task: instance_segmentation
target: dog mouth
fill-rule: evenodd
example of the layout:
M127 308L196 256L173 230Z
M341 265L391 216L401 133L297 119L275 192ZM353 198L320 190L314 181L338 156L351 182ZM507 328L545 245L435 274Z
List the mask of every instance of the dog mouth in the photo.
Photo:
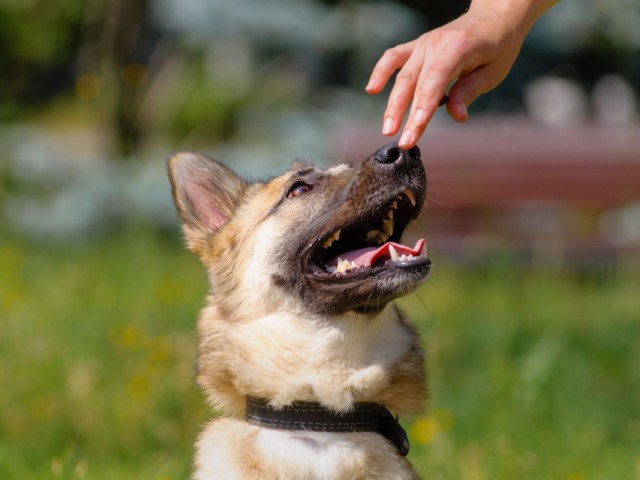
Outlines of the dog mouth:
M422 266L429 263L424 239L419 239L413 247L400 243L401 236L407 226L418 214L420 209L416 201L416 195L412 190L406 189L363 217L327 233L312 247L308 262L308 271L312 276L330 280L352 279L374 275L393 268L408 268Z

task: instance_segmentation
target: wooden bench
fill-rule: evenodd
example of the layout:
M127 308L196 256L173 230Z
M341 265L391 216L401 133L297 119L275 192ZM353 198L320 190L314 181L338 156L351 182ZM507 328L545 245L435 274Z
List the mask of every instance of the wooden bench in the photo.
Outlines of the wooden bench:
M636 204L640 224L640 125L616 128L591 125L567 128L538 127L517 121L497 120L458 125L430 126L419 144L429 180L429 189L426 220L431 246L456 255L463 255L465 250L483 251L508 248L531 252L548 251L563 255L615 255L620 249L640 253L640 233L637 239L618 241L615 221L617 212ZM346 158L362 158L390 140L384 137L354 130L347 133Z

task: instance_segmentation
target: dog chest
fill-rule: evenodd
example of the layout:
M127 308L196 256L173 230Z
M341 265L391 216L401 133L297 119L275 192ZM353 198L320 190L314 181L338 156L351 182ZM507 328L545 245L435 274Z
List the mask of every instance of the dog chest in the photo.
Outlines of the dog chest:
M243 347L236 349L235 376L241 393L256 395L268 398L275 404L285 405L295 400L318 400L337 410L347 410L353 402L361 398L374 396L388 385L394 373L395 366L411 347L412 338L395 317L394 309L390 308L374 320L357 315L346 316L336 319L303 319L291 314L273 315L243 324L233 331L233 345Z

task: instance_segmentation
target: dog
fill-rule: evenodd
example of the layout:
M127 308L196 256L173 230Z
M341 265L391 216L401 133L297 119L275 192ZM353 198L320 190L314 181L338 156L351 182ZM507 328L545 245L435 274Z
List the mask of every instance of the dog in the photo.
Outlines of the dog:
M427 394L423 347L415 328L391 301L414 290L427 276L431 267L422 238L413 247L400 244L402 232L419 214L426 195L426 176L417 147L404 151L393 142L361 162L322 169L304 161L294 161L289 171L268 181L248 183L223 164L204 155L183 152L174 154L167 160L172 192L188 248L199 256L209 274L210 290L198 322L198 355L195 370L196 379L220 417L207 424L196 443L193 479L312 480L417 479L417 475L405 457L408 447L407 437L390 410L403 417L422 411Z

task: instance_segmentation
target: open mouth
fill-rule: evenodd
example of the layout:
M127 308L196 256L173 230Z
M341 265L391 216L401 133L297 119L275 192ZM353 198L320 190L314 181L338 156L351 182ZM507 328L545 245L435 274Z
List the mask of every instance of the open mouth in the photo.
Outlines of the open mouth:
M428 263L425 240L421 239L412 247L400 243L400 238L408 223L417 216L419 209L416 205L416 196L413 191L406 189L366 216L331 232L324 236L312 252L308 262L308 268L312 275L329 279L338 279L359 277L373 275L393 267L407 268Z

